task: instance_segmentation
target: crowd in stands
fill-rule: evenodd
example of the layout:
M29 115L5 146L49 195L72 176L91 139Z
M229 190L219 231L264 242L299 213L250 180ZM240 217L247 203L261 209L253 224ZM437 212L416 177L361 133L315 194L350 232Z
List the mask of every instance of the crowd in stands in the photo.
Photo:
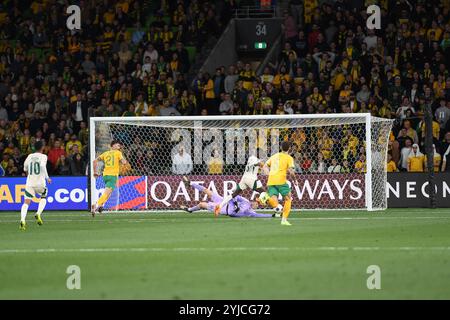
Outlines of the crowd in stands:
M290 11L284 12L284 45L276 64L267 66L262 75L256 75L250 64L240 61L235 65L218 67L214 76L200 74L195 80L193 88L198 97L204 91L201 114L217 113L226 115L237 114L257 115L270 114L358 113L370 113L374 116L396 120L389 139L389 158L388 171L422 172L427 170L424 115L428 110L432 115L433 146L434 154L433 165L435 171L450 171L450 3L446 1L408 1L404 0L388 1L343 1L291 0ZM312 163L315 172L341 171L346 165L346 157L340 154L335 165L320 149L313 155L307 150L299 150L298 154L306 158L306 163ZM371 4L379 4L382 12L382 25L380 30L370 30L366 28L366 7ZM350 145L344 145L338 136L329 131L330 137L324 148L325 152L338 144L342 150L349 149ZM365 167L364 148L356 156L354 163L350 163L353 171L360 171ZM362 146L364 140L360 137L355 146ZM324 141L321 139L308 137L309 141Z
M314 0L291 0L289 10L284 13L284 44L277 63L266 67L262 75L256 75L250 63L240 61L230 66L217 66L216 73L199 72L191 84L186 79L193 63L186 47L200 48L210 36L218 37L238 4L234 0L214 1L193 0L159 1L156 10L147 8L155 1L119 0L81 1L82 31L67 31L65 9L68 1L44 0L25 1L5 0L0 5L0 144L1 166L6 175L22 175L24 157L33 150L33 141L44 140L52 174L82 174L86 172L88 132L87 121L89 116L122 116L225 115L296 114L369 112L376 116L395 119L395 125L389 140L390 159L388 171L425 171L424 115L428 108L434 116L433 133L436 171L450 171L450 3L444 0L382 0L378 1ZM337 143L331 133L315 155L309 154L305 161L325 172L341 171L346 165L343 156L335 163L322 151ZM366 5L377 3L382 7L382 25L380 30L367 30L366 25ZM352 170L364 171L365 156L356 151ZM344 149L359 150L363 142L350 139ZM301 146L297 145L297 153L305 156Z
M72 175L85 174L87 162L88 120L89 116L123 116L193 114L197 107L197 101L185 80L193 61L193 55L187 49L200 51L203 45L210 36L218 37L230 18L235 5L233 1L183 0L173 1L103 0L79 1L35 0L31 1L2 0L0 7L0 175L23 175L23 163L27 155L32 152L35 140L44 140L49 158L49 174ZM66 7L71 4L78 4L81 10L81 30L69 31L66 26Z

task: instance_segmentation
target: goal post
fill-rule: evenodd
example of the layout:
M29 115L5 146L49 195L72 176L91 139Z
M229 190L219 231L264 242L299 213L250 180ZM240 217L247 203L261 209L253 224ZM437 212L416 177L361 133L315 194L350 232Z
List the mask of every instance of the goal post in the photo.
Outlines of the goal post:
M292 142L291 154L294 158L299 185L295 186L288 181L292 189L292 209L313 209L336 210L341 209L382 210L387 208L386 165L389 137L393 121L372 116L368 113L343 114L237 116L126 117L90 117L90 199L93 204L104 191L105 187L102 177L94 177L93 160L102 153L108 150L111 140L119 140L123 146L123 154L131 166L131 170L122 172L110 198L103 209L110 211L160 211L179 210L182 205L192 205L207 198L183 184L182 177L184 175L222 196L232 190L239 182L249 156L254 155L264 161L273 154L279 152L282 141L288 140ZM243 195L254 200L256 193L246 190ZM265 184L267 177L261 173L260 179ZM102 172L101 166L97 171Z

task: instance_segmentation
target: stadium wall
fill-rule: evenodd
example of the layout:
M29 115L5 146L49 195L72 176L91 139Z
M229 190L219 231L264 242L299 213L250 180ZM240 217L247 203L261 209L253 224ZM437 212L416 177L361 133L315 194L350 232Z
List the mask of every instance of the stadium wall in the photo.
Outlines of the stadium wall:
M112 197L110 206L114 206L118 209L143 209L148 205L153 208L170 209L175 202L189 204L202 200L197 191L183 189L180 176L137 176L133 177L121 177L119 183L122 189L127 188L128 192L123 192L117 198ZM309 176L305 175L299 180L301 188L293 191L294 205L299 205L299 201L311 208L321 201L333 201L337 207L344 201L354 201L355 205L360 205L360 201L364 201L362 196L364 185L363 177L357 174L341 175L321 175ZM388 173L388 208L400 208L429 207L428 189L428 173ZM86 177L59 177L52 177L53 182L49 187L47 210L88 210L88 182ZM26 177L1 177L0 182L0 211L19 211L23 200ZM197 181L209 187L214 188L220 193L225 189L230 190L241 177L236 175L221 176L213 175L206 176L191 176L192 181ZM450 208L450 173L440 173L435 175L437 207ZM31 210L37 210L37 203L32 201ZM97 188L102 188L102 182L98 183ZM149 197L143 197L147 193Z
M235 49L236 33L235 20L231 19L227 27L215 46L203 64L200 69L213 75L217 67L224 66L228 66L234 64L237 60L237 53Z

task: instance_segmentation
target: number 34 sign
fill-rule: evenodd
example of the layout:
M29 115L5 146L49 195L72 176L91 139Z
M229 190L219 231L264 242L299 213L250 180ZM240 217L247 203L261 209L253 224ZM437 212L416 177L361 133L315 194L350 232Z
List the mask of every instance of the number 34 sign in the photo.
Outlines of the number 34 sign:
M267 34L267 29L266 24L263 23L265 22L258 22L260 23L256 24L256 36L266 36Z

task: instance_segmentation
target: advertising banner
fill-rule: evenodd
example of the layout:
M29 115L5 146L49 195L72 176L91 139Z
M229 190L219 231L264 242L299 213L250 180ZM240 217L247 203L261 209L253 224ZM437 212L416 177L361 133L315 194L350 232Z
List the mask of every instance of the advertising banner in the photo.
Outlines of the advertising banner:
M47 204L45 210L86 210L88 206L87 177L52 177L52 184L48 185L48 189ZM0 180L0 210L6 211L8 210L15 211L19 211L23 202L26 179L25 177L2 177ZM36 199L33 199L30 206L30 210L37 210L37 204Z
M422 207L429 207L430 202L429 195L428 173L389 173L388 176L387 192L389 208ZM450 172L443 172L439 173L435 173L434 177L436 201L436 206L442 208L450 208Z
M360 208L364 206L365 202L365 183L364 174L306 174L298 176L299 187L295 187L291 184L293 201L292 206L311 209L320 208ZM175 176L148 176L148 207L156 209L178 207L180 204L190 206L199 201L207 200L205 196L201 197L198 190L189 187L185 187L181 176ZM240 180L240 175L200 175L198 176L188 176L191 181L202 185L221 196L227 191L232 190ZM253 200L256 194L246 191L242 194ZM266 177L262 175L261 180L265 186L266 181Z
M184 185L181 176L139 176L119 177L118 186L104 207L118 210L155 209L173 209L183 205L190 206L199 201L207 200L204 195L200 195L199 191ZM365 195L365 186L364 175L358 174L313 174L313 175L298 175L299 186L292 189L293 203L293 208L359 208L364 207ZM429 192L428 177L427 173L389 173L387 184L388 208L400 208L429 207ZM45 210L88 210L88 179L84 177L52 177L53 183L48 186L48 202ZM19 211L24 200L25 177L1 177L0 182L0 211ZM200 176L190 176L191 181L198 183L221 195L233 189L240 179L240 175L204 175ZM450 173L437 173L435 177L436 206L443 208L450 208ZM99 177L96 184L96 198L104 192L104 181ZM243 195L253 200L257 194L246 190ZM31 205L31 210L37 210L37 204L34 200ZM260 177L264 185L266 177Z
M113 191L110 197L104 206L104 208L114 210L132 210L146 209L147 205L146 206L147 197L146 199L147 189L147 176L123 176L118 179L117 187ZM100 177L96 179L96 189L97 193L95 199L98 199L104 191L105 185L104 180Z

